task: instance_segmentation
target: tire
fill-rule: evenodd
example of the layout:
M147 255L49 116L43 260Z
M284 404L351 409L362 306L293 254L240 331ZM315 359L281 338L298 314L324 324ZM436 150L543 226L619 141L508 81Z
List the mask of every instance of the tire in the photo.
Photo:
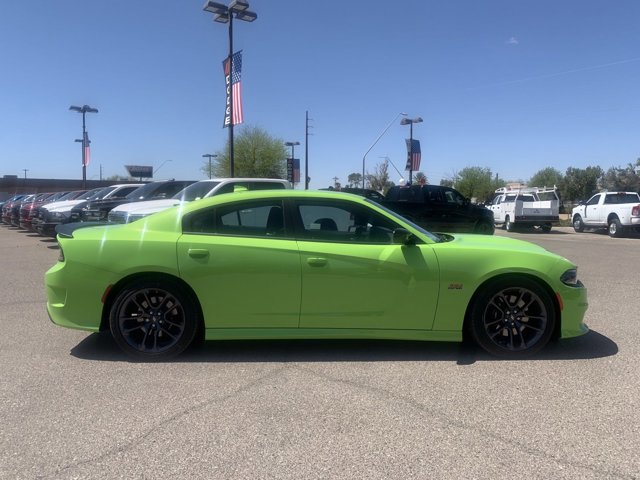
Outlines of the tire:
M618 238L622 237L624 233L624 229L618 218L614 218L612 219L611 219L608 225L608 232L609 236L614 238Z
M506 231L511 232L515 231L514 230L514 226L509 217L510 216L506 216L504 226Z
M479 346L494 356L514 359L528 357L538 352L549 342L555 327L556 317L554 305L551 296L537 282L525 277L510 277L497 280L486 285L478 294L471 309L470 330L472 337Z
M150 361L167 359L182 353L193 341L199 324L197 310L190 295L179 284L166 280L140 280L126 286L115 299L110 308L109 324L112 335L119 347L127 354L137 359Z
M549 233L552 229L552 225L550 224L544 224L540 226L541 230L545 233Z
M575 232L579 233L583 232L585 227L582 219L580 215L576 215L573 219L572 223L574 228Z
M478 234L489 235L493 235L495 230L495 228L494 224L488 221L481 220L475 225L474 232L474 233Z

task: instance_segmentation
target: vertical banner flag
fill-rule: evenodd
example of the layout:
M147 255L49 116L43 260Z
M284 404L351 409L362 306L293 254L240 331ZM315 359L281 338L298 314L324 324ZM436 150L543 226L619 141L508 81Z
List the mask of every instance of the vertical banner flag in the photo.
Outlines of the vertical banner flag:
M407 161L405 170L418 171L420 167L421 159L421 155L420 144L419 140L415 140L406 139L407 149Z
M84 161L83 166L88 166L90 161L90 140L89 140L87 132L84 132L83 141L83 154L84 152L83 159Z
M295 159L287 158L287 180L292 183L300 183L300 159Z
M223 68L225 77L226 95L226 102L223 128L227 127L231 124L235 125L243 123L243 113L242 106L241 85L242 51L239 51L233 54L231 62L231 57L227 57L223 62ZM231 98L233 95L233 118L231 118Z

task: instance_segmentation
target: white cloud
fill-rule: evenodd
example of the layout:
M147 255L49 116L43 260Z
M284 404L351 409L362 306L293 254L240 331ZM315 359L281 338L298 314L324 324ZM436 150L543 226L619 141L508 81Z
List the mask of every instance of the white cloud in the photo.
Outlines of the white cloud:
M515 37L510 37L505 43L509 45L517 45L519 44L519 40Z

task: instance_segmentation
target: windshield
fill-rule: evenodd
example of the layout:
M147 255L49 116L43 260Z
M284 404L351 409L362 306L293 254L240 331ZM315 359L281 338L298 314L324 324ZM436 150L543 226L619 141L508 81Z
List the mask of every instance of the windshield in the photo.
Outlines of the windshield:
M220 182L212 181L200 181L202 182L197 182L185 188L171 198L177 199L188 202L193 201L197 199L203 198L216 186L220 184Z
M113 190L116 187L100 187L102 188L97 188L89 191L77 199L86 200L92 200L101 198L109 192Z
M414 223L406 218L394 212L374 201L367 198L364 198L366 202L379 208L383 210L388 214L394 218L408 224L413 228L417 230L435 242L439 243L443 241L441 238L419 226Z

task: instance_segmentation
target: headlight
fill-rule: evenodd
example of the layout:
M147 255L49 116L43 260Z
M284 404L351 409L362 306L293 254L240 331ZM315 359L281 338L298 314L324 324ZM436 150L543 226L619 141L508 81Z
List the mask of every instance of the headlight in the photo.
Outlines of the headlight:
M578 286L581 284L580 283L577 276L577 268L573 268L564 272L560 278L561 282L569 286Z
M67 217L66 213L62 212L51 212L50 215L52 219L63 219Z

